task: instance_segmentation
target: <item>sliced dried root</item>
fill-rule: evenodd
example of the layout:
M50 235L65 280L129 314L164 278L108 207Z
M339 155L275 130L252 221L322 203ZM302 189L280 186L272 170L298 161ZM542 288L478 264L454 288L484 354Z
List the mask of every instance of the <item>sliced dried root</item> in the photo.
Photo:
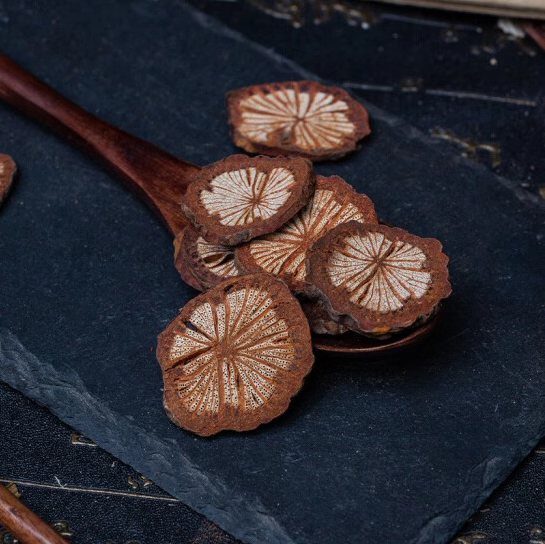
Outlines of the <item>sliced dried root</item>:
M0 154L0 206L8 193L10 188L16 172L16 165L12 158L8 155L4 154Z
M303 159L259 157L252 158L242 155L235 155L203 168L189 186L182 205L185 214L206 241L216 244L233 246L269 232L273 232L297 213L307 202L314 190L315 180L311 163Z
M194 275L191 267L185 264L185 251L182 251L183 240L188 227L186 227L176 236L173 242L174 248L174 264L182 279L186 283L197 290L202 291L204 290L204 288Z
M309 267L308 280L315 287L315 294L323 300L332 319L352 329L367 335L382 336L394 333L423 322L435 313L441 300L449 296L451 292L447 268L448 258L442 251L441 243L437 240L415 236L402 229L378 225L365 225L355 222L350 222L334 229L316 243L309 253Z
M314 361L309 328L300 306L283 282L263 273L229 279L191 300L159 336L157 355L164 377L164 404L168 415L175 424L202 436L208 436L224 430L246 431L268 422L283 413L287 408L291 399L299 390Z
M306 263L307 253L314 243L337 225L351 221L356 221L367 224L377 224L377 218L372 201L365 195L359 194L347 183L338 176L325 177L317 176L316 191L305 207L294 217L275 232L261 237L239 247L236 251L236 261L241 269L250 272L264 271L283 279L294 292L303 292L306 287L307 267Z
M331 317L323 301L318 298L313 298L303 295L298 297L299 302L311 329L312 333L319 334L335 335L342 334L348 331L349 329Z
M337 87L325 86L312 81L291 81L251 86L228 92L227 103L232 137L236 145L252 153L262 153L276 155L301 156L314 161L339 158L356 149L358 141L370 133L370 128L367 110L344 90Z
M184 281L195 288L202 291L209 289L228 278L237 276L241 273L234 260L235 254L235 247L213 244L207 241L192 227L188 225L175 240L175 265Z

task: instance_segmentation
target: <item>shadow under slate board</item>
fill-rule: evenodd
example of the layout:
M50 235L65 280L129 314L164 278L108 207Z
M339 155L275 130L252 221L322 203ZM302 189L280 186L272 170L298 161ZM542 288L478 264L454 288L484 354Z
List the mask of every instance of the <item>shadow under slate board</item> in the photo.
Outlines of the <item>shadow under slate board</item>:
M46 407L75 428L235 536L249 543L446 542L545 433L544 340L541 328L545 309L542 276L544 235L543 210L521 200L495 176L480 167L452 157L402 121L369 105L375 132L361 152L340 163L319 166L320 174L339 174L373 199L381 218L418 234L440 238L450 259L454 291L438 334L418 349L387 364L371 366L331 356L321 357L285 416L253 432L200 439L173 426L162 409L160 370L154 356L156 336L196 292L182 283L172 265L172 242L153 216L119 184L59 140L4 106L0 110L3 132L2 151L12 154L20 166L20 180L0 216L1 289L0 294L0 378ZM24 2L14 2L0 40L2 50L80 104L107 119L195 163L207 164L235 151L229 139L223 100L227 90L247 84L302 77L298 68L264 51L178 1L127 4L102 0L73 9L44 2L29 12Z

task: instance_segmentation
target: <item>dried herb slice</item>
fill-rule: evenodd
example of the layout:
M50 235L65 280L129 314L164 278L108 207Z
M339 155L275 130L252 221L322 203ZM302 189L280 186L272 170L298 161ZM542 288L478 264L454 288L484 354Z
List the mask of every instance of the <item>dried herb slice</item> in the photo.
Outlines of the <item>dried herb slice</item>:
M313 333L318 334L336 335L346 333L349 329L337 321L330 315L324 303L321 299L317 298L314 299L306 296L297 296L307 320L310 328Z
M442 251L442 244L436 239L418 237L402 229L380 225L363 225L354 221L336 228L316 243L310 252L308 280L317 288L332 316L357 331L373 335L385 335L404 329L433 315L441 300L451 294L451 288L448 278L448 258Z
M277 417L287 409L291 398L298 392L314 361L309 328L300 306L283 282L265 274L255 274L230 279L191 300L159 336L157 354L163 372L165 408L173 423L204 437L224 430L248 431Z
M337 87L325 86L312 81L291 81L251 86L232 91L227 94L227 105L232 136L236 145L250 152L277 155L297 155L314 161L339 158L356 149L358 141L370 133L370 128L367 110L344 90Z
M175 238L173 242L175 250L174 251L174 264L184 282L199 291L204 291L205 289L197 279L194 274L191 266L188 266L185 262L187 258L184 251L182 251L183 242L185 234L189 227L185 227Z
M7 195L11 186L12 182L16 172L16 165L12 158L8 155L4 154L0 154L0 205L4 199Z
M311 163L304 159L257 157L253 158L242 155L235 155L203 168L189 186L182 205L183 211L205 239L212 243L226 245L236 245L260 235L274 231L293 216L306 204L314 189L315 180Z
M175 256L175 265L181 276L188 283L201 291L213 287L228 278L237 276L241 273L235 262L235 247L214 244L207 241L192 227L188 225L177 238Z
M306 264L307 253L314 243L337 225L353 220L368 224L378 223L372 201L365 195L359 194L346 182L338 176L325 177L317 176L315 193L305 207L297 215L275 232L261 237L239 247L236 251L236 259L241 269L251 272L264 271L279 277L284 280L293 291L300 292L305 290L307 269Z

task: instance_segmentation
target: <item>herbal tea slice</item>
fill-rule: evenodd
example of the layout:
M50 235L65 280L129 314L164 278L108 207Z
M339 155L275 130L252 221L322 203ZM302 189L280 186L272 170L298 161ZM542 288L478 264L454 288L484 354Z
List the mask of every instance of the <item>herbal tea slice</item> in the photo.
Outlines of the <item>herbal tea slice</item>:
M316 334L338 335L347 332L349 329L332 318L327 310L323 301L319 299L315 299L304 296L297 296L307 320L311 331Z
M367 224L377 224L377 219L372 201L365 195L359 194L346 182L337 176L325 177L317 176L315 193L305 207L293 218L274 233L263 236L237 248L236 259L241 268L249 272L264 271L279 277L284 280L293 291L300 292L305 290L307 269L306 264L307 252L317 240L338 225L350 221L357 221Z
M369 123L367 110L344 90L337 87L325 86L312 81L292 81L251 86L228 92L227 103L232 136L236 145L250 152L277 155L297 155L314 161L338 158L356 149L358 141L370 133Z
M238 276L240 272L234 260L235 252L235 247L214 244L207 241L192 227L188 225L178 238L178 247L175 253L175 265L183 280L202 291L213 287L228 278Z
M213 244L236 245L260 235L274 231L299 211L307 202L314 189L315 180L311 163L304 159L257 157L253 158L242 155L235 155L203 168L189 186L182 205L183 211L205 239Z
M309 328L300 306L283 282L265 274L256 274L229 279L189 302L159 337L157 355L163 372L165 409L173 422L183 428L203 436L211 435L224 430L248 431L277 417L287 409L291 398L298 392L314 361Z
M442 299L448 297L451 292L447 268L448 258L442 251L442 244L437 240L415 236L402 229L378 225L365 225L355 222L350 222L335 229L315 244L314 248L310 251L308 280L317 288L333 317L337 318L354 330L372 335L383 335L393 333L425 320L434 313Z
M199 291L204 291L205 289L197 279L194 274L191 266L187 265L187 258L185 254L185 247L183 252L182 250L184 238L190 226L187 226L176 236L173 242L174 248L174 264L183 281Z
M4 199L9 191L14 177L16 172L16 167L15 163L12 158L8 155L4 154L0 154L0 205Z

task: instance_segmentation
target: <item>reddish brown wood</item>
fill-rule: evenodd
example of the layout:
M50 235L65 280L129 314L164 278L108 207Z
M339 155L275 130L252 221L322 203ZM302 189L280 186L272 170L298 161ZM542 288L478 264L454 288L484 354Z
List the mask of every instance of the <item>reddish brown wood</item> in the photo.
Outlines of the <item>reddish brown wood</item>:
M187 223L180 209L180 201L193 174L198 171L199 167L177 158L170 154L97 118L65 98L50 87L17 65L4 55L0 54L0 97L13 106L66 137L78 146L83 148L120 176L124 182L150 205L166 223L172 234L177 235Z
M441 308L436 315L422 325L405 333L394 335L386 340L373 339L354 332L334 335L328 334L314 334L312 338L314 350L319 352L338 353L357 356L359 360L381 360L400 353L418 344L430 336L436 329L442 318Z
M68 544L66 540L59 535L56 531L24 505L4 486L0 484L0 524L5 526L15 537L24 544Z
M1 204L9 192L14 178L17 170L16 164L10 156L0 153L0 204Z
M545 51L545 22L537 21L523 21L521 25L523 29L535 42L538 45Z

